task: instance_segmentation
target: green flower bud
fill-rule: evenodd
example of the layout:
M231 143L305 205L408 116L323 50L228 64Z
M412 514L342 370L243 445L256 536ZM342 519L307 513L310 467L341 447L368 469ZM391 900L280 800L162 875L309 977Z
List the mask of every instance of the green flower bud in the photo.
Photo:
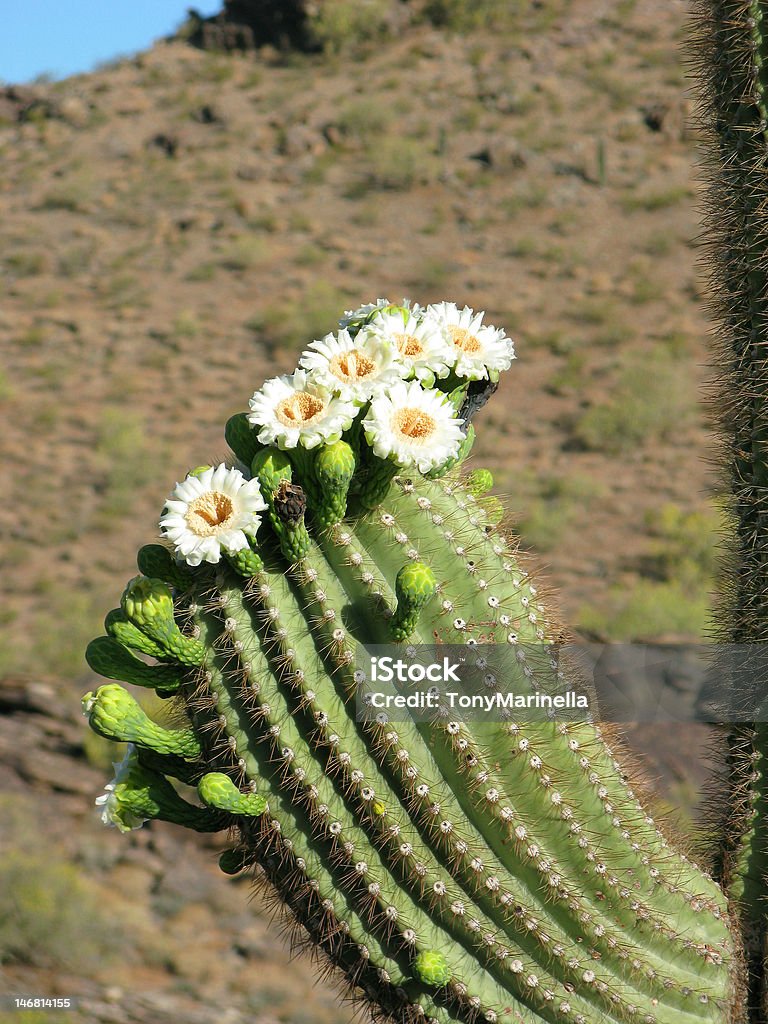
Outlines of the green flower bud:
M396 577L395 586L397 601L397 607L391 622L391 631L394 641L401 642L408 638L415 629L420 611L435 593L437 582L433 572L428 566L420 562L410 562L400 569Z
M167 664L159 665L148 665L135 656L113 637L106 636L97 638L89 643L85 656L89 667L96 673L111 679L119 680L140 686L154 688L160 693L167 695L177 691L183 677L183 671L180 666Z
M222 773L208 773L198 782L198 791L200 798L206 805L229 813L254 817L260 816L267 808L267 802L264 797L254 793L241 793L229 777Z
M157 658L164 656L163 648L151 639L129 620L122 609L113 609L106 615L104 623L106 632L123 646Z
M314 519L320 529L324 529L343 519L347 511L347 497L350 485L355 473L356 461L352 448L345 441L338 441L317 450L313 469L318 488L318 505L313 510Z
M205 648L200 642L183 635L175 622L173 600L169 587L159 579L139 576L129 582L121 598L121 607L130 621L161 648L163 656L171 657L185 665L201 665L205 658Z
M414 960L413 969L415 976L422 982L427 985L438 987L446 985L450 980L452 973L447 960L441 952L433 950L425 950L418 953Z
M467 477L465 481L465 485L468 492L476 498L480 497L492 489L494 482L492 473L486 469L479 468L472 471Z
M179 589L185 589L191 582L192 574L186 566L177 562L171 552L160 544L151 544L142 546L137 555L137 562L140 573L147 577L155 578Z
M151 628L152 633L161 631L171 633L175 625L173 614L174 609L172 594L167 584L158 579L142 576L136 576L127 584L120 603L127 617L141 629Z
M293 467L290 459L285 452L275 449L264 449L255 456L252 466L253 475L258 478L264 497L268 504L270 524L279 541L282 553L291 564L301 561L308 553L311 543L304 521L304 512L307 500L301 487L293 482Z
M164 776L140 764L135 747L130 744L125 757L116 768L115 778L105 786L105 793L96 800L96 804L103 807L102 820L106 825L112 825L125 832L141 827L148 819L160 819L189 827L201 832L218 831L224 824L221 814L213 814L207 809L195 807L182 799Z
M257 575L264 570L264 564L260 556L249 547L240 550L236 552L224 552L224 557L231 567L241 576L245 578L249 578Z
M96 691L87 693L82 700L84 713L88 715L90 726L98 733L107 738L123 742L131 742L151 749L158 753L176 754L188 759L199 756L201 747L192 730L168 730L152 722L134 698L122 687L116 684L105 684Z

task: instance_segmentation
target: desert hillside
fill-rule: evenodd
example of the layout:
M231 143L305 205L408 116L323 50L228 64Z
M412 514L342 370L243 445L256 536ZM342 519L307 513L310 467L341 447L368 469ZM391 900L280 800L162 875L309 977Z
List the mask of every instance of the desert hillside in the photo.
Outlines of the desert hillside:
M523 5L495 31L412 25L388 38L307 55L265 47L247 55L206 52L174 39L134 58L60 82L0 89L0 274L0 403L3 409L0 610L0 774L9 829L0 851L0 962L5 990L84 996L84 1005L61 1021L308 1022L340 1019L331 990L311 988L311 971L266 936L263 906L246 910L242 885L217 877L214 839L198 843L156 825L124 839L102 829L89 809L114 753L86 735L77 700L94 682L82 651L134 572L136 547L155 538L163 499L190 467L226 456L222 425L268 377L292 368L305 344L333 329L342 309L379 298L467 302L515 338L518 357L494 402L479 416L475 464L490 467L524 545L558 592L564 619L587 635L604 639L695 638L706 630L718 504L702 398L707 377L707 333L696 247L701 186L681 42L686 32L685 6L659 0L556 0ZM688 793L683 751L671 751L664 772Z

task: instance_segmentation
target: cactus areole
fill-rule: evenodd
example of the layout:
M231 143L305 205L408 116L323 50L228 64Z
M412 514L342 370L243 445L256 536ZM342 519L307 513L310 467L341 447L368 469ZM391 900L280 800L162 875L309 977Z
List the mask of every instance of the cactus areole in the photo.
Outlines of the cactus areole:
M528 650L545 651L558 634L509 541L501 534L490 472L461 468L475 438L471 420L514 359L513 343L480 315L446 302L425 308L379 302L345 314L339 332L309 346L294 374L269 380L225 429L234 464L197 468L173 489L160 520L164 541L140 549L139 570L87 654L95 672L173 697L187 712L187 728L166 729L151 721L123 687L108 682L83 700L91 725L101 735L129 743L128 754L100 800L105 820L126 832L153 817L205 831L228 828L236 840L220 861L229 874L257 865L319 952L356 995L392 1021L682 1024L726 1020L738 998L736 946L723 893L710 877L671 847L639 802L598 727L587 721L458 720L356 714L360 646L389 644L404 652L420 645L502 645L514 654L518 689L540 686ZM185 800L167 776L193 787Z

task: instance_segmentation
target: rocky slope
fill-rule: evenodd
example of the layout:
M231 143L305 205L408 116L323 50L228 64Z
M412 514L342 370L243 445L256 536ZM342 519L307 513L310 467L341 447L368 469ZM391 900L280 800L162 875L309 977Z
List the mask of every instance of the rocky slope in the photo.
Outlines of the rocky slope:
M557 0L528 6L501 31L458 34L421 25L380 43L327 56L260 51L219 56L176 41L65 82L3 89L0 99L0 264L5 292L0 318L0 402L3 408L4 500L0 505L4 573L0 577L0 769L5 828L0 865L0 947L3 990L82 996L82 1005L66 1021L338 1021L336 1000L328 986L311 989L311 972L266 931L266 908L216 871L214 839L197 842L156 825L127 839L101 829L91 807L115 754L86 736L77 697L94 684L81 653L132 574L136 546L153 538L164 497L190 466L224 457L223 425L266 377L294 366L300 348L332 328L339 309L381 296L468 302L517 338L519 360L503 384L506 393L481 419L476 464L491 466L523 538L559 586L565 619L598 638L696 637L705 626L717 514L716 489L706 461L713 443L698 402L706 375L706 333L695 260L698 180L680 43L685 28L684 6L648 0ZM695 795L684 762L702 758L699 734L681 740L676 730L659 761L677 798Z

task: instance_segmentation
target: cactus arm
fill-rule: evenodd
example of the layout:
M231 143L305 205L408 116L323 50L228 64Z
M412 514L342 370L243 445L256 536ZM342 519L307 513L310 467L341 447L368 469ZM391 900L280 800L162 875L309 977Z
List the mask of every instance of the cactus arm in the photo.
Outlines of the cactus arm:
M510 757L510 748L502 733L491 728L480 744L495 743L500 763L514 775L509 787L513 792L526 786L526 780L531 776L526 761L535 756L535 737L538 731L547 747L547 764L535 769L535 773L552 769L551 781L567 788L576 766L592 785L586 790L580 786L578 800L584 809L603 817L609 830L618 832L617 840L636 881L639 876L647 888L654 889L674 864L669 884L676 886L689 884L692 868L681 858L673 856L663 836L652 826L633 836L631 844L622 833L621 812L631 821L642 810L616 771L615 760L593 734L591 749L581 750L579 742L570 743L564 735L557 741L549 724L526 722L527 741L515 745L528 756ZM494 601L495 581L505 574L511 580L514 602L498 606L516 625L516 655L535 685L537 662L545 685L552 674L548 661L542 657L537 632L542 611L535 588L528 582L511 555L485 534L480 519L471 538L468 528L460 540L467 577L475 582L476 597L469 606L456 595L451 615L459 610L467 622L478 621L489 612L488 600ZM441 501L439 490L430 494L430 507L423 509L421 520L411 520L409 542L430 551L437 543L450 509ZM404 514L403 504L408 501L408 492L403 492L403 497L389 506L397 530L397 518ZM710 904L724 908L722 895L713 882L708 883ZM454 598L447 576L440 595ZM654 855L658 863L643 864L642 859ZM573 724L568 731L578 732L579 727Z
M765 791L766 755L768 748L768 726L764 723L757 723L754 728L751 748L748 759L752 785L745 795L749 806L746 814L747 826L739 841L732 870L731 896L742 906L760 906L764 896L765 879L768 874L768 796Z
M347 885L358 878L367 887L376 886L375 897L369 893L366 903L383 915L388 907L397 906L400 943L409 946L408 932L416 934L428 949L445 947L450 941L448 934L439 929L389 874L380 854L370 843L361 829L348 823L344 803L307 750L294 718L268 667L258 655L256 647L252 645L246 653L251 665L249 675L258 680L258 692L247 685L243 687L248 707L236 694L220 695L215 707L219 718L228 718L227 735L236 739L229 749L246 765L246 771L256 779L274 771L274 763L285 763L285 750L290 751L291 770L301 769L303 798L313 831L326 836L332 843ZM468 952L459 947L454 957L463 976L476 975L478 997L493 1007L506 997L492 976L478 970ZM242 620L244 627L249 616L246 610L237 606L241 594L227 591L221 607L229 624ZM264 731L267 750L262 749L257 730ZM237 628L230 624L229 634L237 643ZM345 844L352 844L352 854L345 851ZM277 586L279 579L276 575L270 583ZM211 686L215 685L215 676L211 675ZM304 837L301 850L308 840Z
M686 988L690 991L681 997L683 1003L690 1003L703 994L703 990L696 990L698 977L702 972L706 973L708 958L712 957L714 962L718 957L717 951L703 945L695 951L689 948L688 933L692 924L687 921L684 929L686 941L684 944L682 936L679 940L679 957L683 963L676 988L681 991ZM654 944L653 936L661 929L664 933L667 944L670 937L674 938L676 933L665 919L663 929L658 919L653 918L640 908L634 899L635 907L630 906L628 892L623 899L624 918L628 929L634 929L637 924L638 909L647 915L647 930L651 937L651 943ZM653 952L639 948L637 952L642 957L643 971L651 970L658 972L659 984L664 985L668 990L673 981L664 974L665 966L669 953L668 947L654 957ZM616 938L608 932L608 941L601 943L600 937L606 935L605 924L598 917L592 924L598 936L594 943L598 949L605 944L604 954L610 961L612 947L606 943L611 942L614 951L617 947ZM418 764L423 754L422 748L414 748L414 737L412 731L407 740L403 740L404 726L399 722L397 728L404 746L414 755L414 759ZM363 558L359 546L350 551L351 545L343 530L339 530L336 535L343 537L341 549L347 552L347 560L351 558L354 560L352 564ZM547 919L541 922L534 929L533 920L536 915L529 910L525 926L541 934L545 934L553 928L551 922ZM513 893L515 901L522 901L524 906L530 899L530 895L515 891L515 882L511 882L512 889L501 890L512 902ZM584 869L594 873L594 864L600 862L587 847L583 855ZM441 790L437 798L446 816L450 815L450 800L452 795L449 790L447 797L444 790ZM512 823L507 823L499 840L502 845L510 842L510 837L515 841ZM517 842L517 846L523 851L536 849L536 845L532 836L528 836L526 843ZM529 858L529 866L532 862L535 868L538 863L545 864L546 859L543 852L538 852L535 858ZM494 864L488 864L488 875L497 872L501 872L501 876L505 878L505 870L502 866ZM447 771L455 775L455 766L451 763L455 758L455 754L449 751L447 757ZM362 575L366 575L366 562L362 559L355 568ZM568 828L568 836L571 846L577 845L575 834ZM545 874L545 878L553 878L557 871L550 865ZM627 883L634 893L636 885L636 878L627 878ZM462 808L455 807L453 812L456 818L460 819L462 815ZM521 874L522 865L519 861L514 864L514 869L517 874ZM598 891L594 898L601 901L605 900L605 894ZM639 867L640 855L633 856L633 864ZM679 912L684 905L678 899L677 906L672 910ZM477 850L482 850L482 842L479 831L476 835L479 841ZM577 879L574 887L577 892L583 883ZM598 799L597 803L599 810L605 813L602 804ZM533 891L541 887L540 881L538 885L529 886ZM341 566L337 564L334 566L342 577ZM727 938L727 932L723 924L722 933L723 937ZM546 900L551 901L551 892L547 892ZM504 757L509 758L509 748L508 746ZM678 921L673 917L669 919L676 925ZM569 763L568 769L571 773L574 767ZM648 955L653 962L652 964L645 960ZM567 812L567 808L561 808L560 813ZM569 756L573 756L570 746L568 750ZM626 935L621 938L625 944L627 940ZM519 859L525 864L525 855ZM617 908L617 912L622 909L621 902ZM584 919L582 910L581 922L583 927ZM457 787L459 792L467 786ZM534 870L533 874L535 881L538 881ZM572 856L574 850L566 851ZM384 596L388 596L390 592L387 590ZM433 755L436 748L433 745L432 751ZM439 767L446 768L446 763ZM413 531L411 531L411 539L413 539ZM507 812L510 804L506 804ZM657 947L662 943L656 942ZM639 966L636 971L640 973ZM655 884L655 879L650 880ZM388 515L385 511L382 515ZM436 798L434 792L432 798ZM472 860L469 856L466 860ZM719 900L722 904L722 896ZM618 886L617 880L614 884ZM474 882L476 888L478 883ZM574 897L570 895L573 902Z
M483 926L484 940L487 946L487 936L500 934L503 942L505 927L508 934L515 935L509 928L511 893L506 903L501 902L484 884L478 885L476 873L469 868L471 857L467 854L460 858L467 864L462 891L455 888L451 876L445 872L436 856L446 845L446 838L432 814L427 816L433 832L432 841L437 850L425 846L418 834L410 829L408 823L391 812L403 798L413 797L414 783L407 778L405 791L390 793L387 782L357 736L354 723L344 721L346 714L343 703L332 693L328 696L330 704L324 704L319 693L312 691L311 704L315 717L320 717L324 725L315 731L333 737L333 746L344 752L339 773L347 778L346 793L353 793L355 772L361 776L356 789L369 790L368 806L375 797L387 811L382 811L381 826L385 825L390 834L396 830L396 840L391 840L395 861L404 842L410 847L409 857L429 872L429 884L443 891L442 902L449 907L461 903L462 913L456 918L459 924L471 918ZM527 920L514 919L517 942L531 941L529 916ZM280 581L276 580L271 592L272 608L286 608L286 594L280 594ZM304 670L294 655L291 664L294 676L315 680L317 674ZM333 596L330 591L334 585L331 577L325 584L329 589L325 596L327 605ZM531 913L540 913L548 928L550 924L541 907ZM527 894L515 891L515 898L526 900ZM420 881L420 888L428 887L425 875ZM543 985L547 980L538 970L538 976ZM365 797L360 802L362 810L366 806ZM323 798L327 803L330 798L326 793ZM527 969L536 970L533 963ZM319 575L316 569L311 576ZM470 888L477 890L474 896ZM333 708L339 717L334 717ZM556 989L556 983L549 979Z
M670 915L660 920L649 913L636 898L635 893L637 877L628 877L621 883L614 875L608 874L608 879L618 891L616 905L610 908L617 914L622 914L628 929L641 929L648 933L650 944L658 948L678 936L680 930L685 934L678 937L676 956L682 963L681 975L677 980L676 988L680 990L696 988L696 975L702 972L706 973L707 961L716 962L721 955L713 948L703 942L695 951L691 947L689 936L690 928L695 926L695 916L688 911L685 925L678 928L678 915L687 910L682 900L678 899L675 907L670 908ZM581 828L572 818L572 812L567 806L559 803L549 805L559 815L563 816L565 826L565 838L571 849L565 848L566 864L576 855L578 861L580 853L586 871L595 874L595 865L601 863L586 843L583 835L579 836L571 829ZM548 854L546 841L542 840L536 841L536 826L527 828L523 826L522 833L525 837L525 842L516 842L522 853L521 861L525 862L525 855L528 850L536 852L527 861L535 866L547 864L547 868L543 874L545 879L558 878L558 885L563 885L564 879L559 875ZM515 829L520 830L521 816L514 815L505 827L502 842L515 841ZM642 950L643 971L661 969L663 978L664 960L669 958L669 948L660 953L653 967L644 961L648 951ZM496 790L499 800L490 806L506 810L508 816L516 802L502 799L503 787ZM515 783L513 793L530 789L530 779L523 774ZM601 887L595 893L593 899L602 902L613 895L609 887L608 897ZM500 758L506 761L510 761L510 748L507 740L500 751ZM605 925L597 915L593 924L599 934L605 934ZM452 756L447 750L441 767L450 772ZM683 996L683 1001L690 1003L704 993L700 991L696 996L692 990ZM574 887L577 893L584 883L577 877L574 881ZM493 789L493 780L490 776L484 784L484 789ZM529 741L520 736L516 738L524 745L523 749L528 750ZM640 865L640 855L632 855L636 870ZM723 924L720 939L727 938L727 932ZM466 792L468 786L456 787L456 792ZM474 810L466 805L464 809L469 817ZM528 768L527 758L523 754L522 761L524 768ZM552 737L546 737L549 741L547 750L553 747ZM532 817L523 815L522 820L530 822ZM411 528L410 541L414 540L415 533ZM495 730L493 726L489 731L491 738ZM610 949L606 949L606 956L610 959ZM439 749L436 743L433 747L433 753ZM529 750L529 756L535 760L535 755ZM584 913L582 909L580 920L584 922ZM546 836L551 837L551 827ZM601 944L598 940L595 945L599 948ZM638 923L638 911L642 916ZM664 935L663 940L658 938L659 934ZM672 983L672 979L666 979L668 984ZM516 864L516 870L520 872L520 867ZM603 810L599 800L597 805ZM638 873L630 871L630 876ZM565 747L565 738L561 745ZM534 732L537 726L533 725ZM485 811L489 809L487 804Z
M297 723L297 719L273 682L274 673L261 671L259 697L269 709L269 721L279 726L279 740L281 755L289 749L291 766L300 768L304 777L317 791L309 805L328 830L327 819L332 819L331 826L345 822L345 810L342 795L348 799L355 790L364 792L371 785L377 794L391 809L398 807L398 796L388 791L386 782L373 763L368 761L355 733L354 724L341 736L336 732L334 742L342 793L335 789L326 775L316 773L312 757L320 753L314 740L304 740ZM355 849L354 862L364 861L367 866L365 878L378 888L377 900L384 914L389 907L397 907L402 931L410 929L426 937L427 946L444 946L450 941L447 934L435 932L433 922L420 911L414 896L402 891L403 884L407 887L409 861L404 861L398 851L403 842L410 841L415 861L422 857L432 885L446 888L452 881L434 860L416 832L410 830L406 822L395 819L389 823L397 826L398 834L390 839L393 858L399 863L401 878L393 877L381 855L362 827L346 826L334 836L338 847L350 842ZM464 924L464 916L450 915L465 944L475 948L483 942ZM281 579L277 577L271 580L272 593L281 597L269 607L284 610L291 604L286 589L281 593ZM236 621L243 608L237 608L238 595L237 591L228 594L227 615ZM329 718L319 691L312 703L316 715ZM414 873L411 880L419 892L427 887L423 876ZM460 946L454 956L458 964L469 964ZM486 930L494 929L494 924L478 911ZM336 699L331 687L325 682L324 690L329 701ZM353 781L362 763L366 769L361 780ZM291 664L293 673L300 672L298 660L294 659ZM265 621L277 626L279 622L267 614ZM525 965L529 972L535 969L535 963L529 960ZM450 898L447 891L440 899L447 906ZM339 723L342 729L341 716L347 716L341 704ZM346 871L354 871L354 863L349 863ZM328 809L317 815L318 806ZM364 796L359 802L364 806L366 802ZM433 893L432 901L437 903L437 896ZM252 629L252 621L244 626Z

